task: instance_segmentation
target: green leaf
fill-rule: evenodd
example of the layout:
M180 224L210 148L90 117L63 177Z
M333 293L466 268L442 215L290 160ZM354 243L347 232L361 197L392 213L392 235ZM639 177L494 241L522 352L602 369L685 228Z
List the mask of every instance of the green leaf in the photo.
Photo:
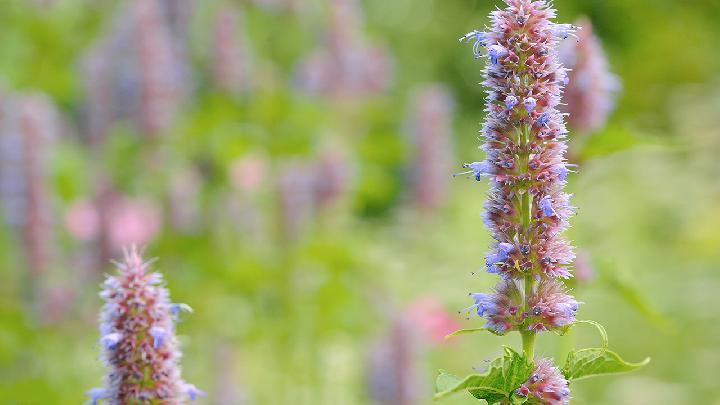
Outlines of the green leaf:
M649 363L650 357L639 363L630 363L625 361L617 354L605 348L589 348L570 352L568 355L563 371L564 376L569 380L577 380L598 375L619 373L632 371L641 367Z
M461 329L451 333L445 336L445 339L448 339L457 336L461 335L477 333L482 332L488 332L498 336L503 336L503 334L499 333L496 331L492 329L484 328L472 328L468 329Z
M518 405L526 403L528 400L528 398L526 397L522 397L516 394L511 397L511 404L514 405Z
M438 376L436 380L436 392L443 392L449 390L458 385L461 380L460 378L454 375L448 373L441 369Z
M512 395L517 387L527 380L532 371L532 366L519 354L510 348L504 347L505 355L491 362L486 372L481 374L472 374L462 379L448 373L441 371L436 381L437 392L434 399L439 399L448 395L465 390L478 399L482 399L491 404L511 400Z
M439 399L448 395L464 390L466 390L479 399L484 399L491 404L507 398L506 393L499 388L494 387L493 385L499 385L502 375L501 369L492 369L483 374L476 374L470 375L462 379L456 376L442 372L438 377L436 382L437 392L434 399Z

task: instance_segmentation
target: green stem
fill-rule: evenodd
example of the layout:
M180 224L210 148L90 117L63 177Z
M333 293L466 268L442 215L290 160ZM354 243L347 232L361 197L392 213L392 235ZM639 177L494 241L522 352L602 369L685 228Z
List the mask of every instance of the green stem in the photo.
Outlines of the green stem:
M522 235L517 235L520 241L527 241L530 235L531 212L532 200L528 189L520 190L520 200L521 232ZM534 358L534 349L536 332L531 330L520 330L522 340L523 352L526 359L532 363ZM526 269L527 272L524 278L524 285L523 310L526 312L530 310L528 302L533 290L534 280L532 274L532 269ZM524 173L528 172L528 165L530 157L528 153L523 153L518 156L518 160ZM521 133L521 145L526 146L530 141L529 127L523 126Z
M526 190L521 196L521 209L520 216L521 214L522 231L526 236L529 228L530 216L530 198L529 194Z
M525 330L520 331L522 337L523 351L525 357L529 362L533 362L534 354L534 348L536 333L537 332ZM524 280L524 309L526 312L530 310L528 301L533 289L534 280L531 274L526 274Z
M532 331L522 331L521 333L524 357L531 363L533 362L534 354L534 347L535 343L536 333Z

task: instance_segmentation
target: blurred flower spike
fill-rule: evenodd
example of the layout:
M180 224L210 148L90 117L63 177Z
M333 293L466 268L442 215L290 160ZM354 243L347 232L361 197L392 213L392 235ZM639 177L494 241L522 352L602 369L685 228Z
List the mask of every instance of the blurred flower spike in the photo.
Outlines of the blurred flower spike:
M587 134L603 129L615 105L615 101L621 87L619 78L611 73L607 58L599 39L594 33L590 20L584 17L577 22L582 28L576 40L568 40L563 42L560 51L560 58L569 71L567 78L568 83L564 93L562 111L569 114L568 124L571 129L582 134Z

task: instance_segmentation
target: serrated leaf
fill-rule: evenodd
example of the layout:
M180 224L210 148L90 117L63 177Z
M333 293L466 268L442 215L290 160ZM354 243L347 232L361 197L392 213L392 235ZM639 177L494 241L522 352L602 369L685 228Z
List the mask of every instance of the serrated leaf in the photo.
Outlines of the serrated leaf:
M498 336L502 336L502 334L501 334L496 331L492 329L484 328L472 328L468 329L461 329L453 332L445 336L445 340L456 336L483 332L488 332Z
M620 373L632 371L649 363L650 357L639 363L630 363L624 360L616 353L604 348L590 348L574 351L569 353L563 371L564 376L569 380L577 380L598 375Z
M436 382L437 391L435 400L454 393L466 390L476 398L485 400L490 404L509 400L517 387L527 380L532 371L532 366L519 354L510 348L506 347L504 356L491 362L486 372L481 374L472 374L462 379L441 371Z

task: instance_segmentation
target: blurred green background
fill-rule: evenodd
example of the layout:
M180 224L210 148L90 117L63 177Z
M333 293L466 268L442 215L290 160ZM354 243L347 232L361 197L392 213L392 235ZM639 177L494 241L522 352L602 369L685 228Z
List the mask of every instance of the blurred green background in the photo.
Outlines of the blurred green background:
M444 342L436 336L451 327L481 327L482 319L466 320L456 312L468 305L467 292L488 290L497 279L480 271L490 239L480 217L488 184L449 176L463 162L483 159L477 148L484 93L479 85L481 65L456 38L487 23L487 13L501 2L484 0L367 0L355 3L318 0L194 1L162 0L166 25L133 1L6 1L0 3L0 139L44 127L42 108L52 109L54 138L29 148L43 153L28 167L0 161L6 183L29 181L43 191L20 199L18 211L44 218L31 232L9 219L0 230L0 404L76 404L85 401L84 392L102 382L96 321L101 302L97 294L110 257L118 258L118 242L141 242L164 274L173 299L195 308L177 328L183 348L183 377L207 392L200 404L430 404L435 371L441 368L461 375L499 355L502 343L518 347L518 336L471 335ZM720 52L720 3L712 0L555 0L562 23L588 16L623 87L607 126L573 145L582 165L569 184L578 213L568 234L594 268L594 277L576 287L581 319L595 319L607 327L611 347L633 362L652 356L650 365L632 374L582 381L572 386L574 404L720 404L720 316ZM424 147L415 135L422 120L412 110L429 84L438 92L448 123L446 138ZM570 348L598 344L594 331L580 328L568 337L540 336L538 353L559 358ZM442 173L432 203L423 205L418 178L431 175L414 164L418 157L450 161L428 164ZM333 52L345 55L340 63L350 80L326 83L337 72ZM175 62L163 60L161 32L169 42ZM166 109L171 118L155 127L151 120ZM472 403L473 399L460 395L443 403ZM27 176L34 163L45 169Z

